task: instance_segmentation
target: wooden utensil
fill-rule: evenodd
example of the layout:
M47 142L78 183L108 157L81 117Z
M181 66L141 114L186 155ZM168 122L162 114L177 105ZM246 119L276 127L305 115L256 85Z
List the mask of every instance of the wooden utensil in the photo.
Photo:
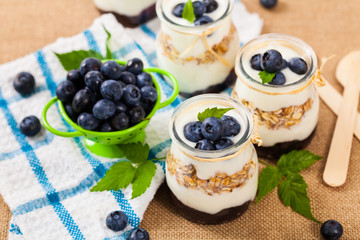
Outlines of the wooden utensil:
M359 65L360 61L360 51L356 51L350 53L343 58L339 63L336 70L336 77L342 84L345 83L343 96L331 144L323 176L324 181L330 186L335 187L345 184L348 167L351 149L353 134L355 126L357 109L358 108L360 84L360 69Z
M316 87L320 97L337 116L339 112L340 112L342 99L342 95L322 76L323 81L327 84L326 85L321 87ZM354 135L356 136L359 141L360 139L360 113L356 113L356 122L354 131ZM341 78L337 80L342 83L343 87L346 83L340 81L344 79L342 78Z

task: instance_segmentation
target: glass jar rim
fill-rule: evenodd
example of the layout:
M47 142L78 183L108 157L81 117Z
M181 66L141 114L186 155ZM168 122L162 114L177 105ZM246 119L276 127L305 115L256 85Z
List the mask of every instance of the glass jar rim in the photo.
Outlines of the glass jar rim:
M217 25L223 21L225 19L232 13L234 6L234 0L227 0L228 1L228 5L223 15L222 15L217 19L210 23L202 25L196 26L187 26L179 24L169 19L163 9L163 6L164 2L168 2L170 0L157 0L156 5L156 12L158 17L161 21L162 22L166 23L168 26L179 29L179 31L184 32L192 31L197 32L202 32L208 29ZM226 0L223 0L220 1L225 1Z
M175 110L172 115L170 121L169 127L170 135L171 139L183 149L188 152L197 157L201 158L210 159L214 159L219 158L230 155L237 151L241 149L243 145L250 141L253 131L254 125L252 116L248 109L241 103L234 99L224 95L216 94L203 94L188 99L180 104ZM234 107L234 108L243 119L245 126L240 126L245 129L245 130L239 140L229 147L224 149L218 150L207 151L194 148L185 143L177 133L176 120L183 110L195 102L202 101L206 101L208 100L215 100L220 101L224 103L228 103Z
M316 72L317 68L317 58L315 53L312 47L302 40L298 38L291 35L280 33L270 33L261 35L250 41L240 48L237 54L236 59L235 68L238 78L241 78L240 73L244 75L246 81L252 84L255 88L258 87L264 88L271 91L286 89L296 90L306 83L312 79ZM310 60L310 65L307 72L298 80L292 83L283 85L279 85L263 84L250 76L246 71L243 66L243 56L249 48L253 47L254 45L267 40L274 41L278 40L285 41L304 50Z

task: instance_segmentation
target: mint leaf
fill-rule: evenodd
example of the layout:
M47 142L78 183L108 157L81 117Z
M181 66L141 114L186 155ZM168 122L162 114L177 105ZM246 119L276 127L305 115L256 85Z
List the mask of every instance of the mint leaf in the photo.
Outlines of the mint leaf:
M106 54L105 58L108 59L112 59L113 57L112 53L110 49L110 48L109 44L110 46L111 33L106 29L104 25L103 24L104 31L105 31L107 35L106 46Z
M183 12L182 13L182 18L186 19L187 20L191 23L193 23L196 17L195 17L193 4L191 0L188 0L185 5L184 8Z
M301 175L297 174L289 174L285 180L281 183L278 189L278 194L280 199L281 199L285 206L289 206L295 211L309 219L319 223L319 221L314 218L311 212L310 200L307 195L307 185Z
M119 189L127 187L133 181L136 171L136 170L130 162L126 161L123 161L116 163L106 172L104 177L89 191L93 192L96 191L115 190L119 190Z
M150 185L153 177L155 175L156 169L156 165L151 161L147 161L143 163L137 168L133 183L132 184L132 191L133 189L132 195L132 199L133 199L143 194Z
M297 173L311 166L314 162L318 161L321 157L314 154L309 151L305 150L299 151L294 150L287 154L282 155L279 160L277 165L280 171L283 175L287 175L291 173Z
M103 59L103 56L99 53L95 51L91 50L76 50L78 51L74 51L66 53L61 54L54 52L60 62L65 70L68 71L79 68L82 61L86 58L93 57L91 58Z
M124 153L125 157L130 161L135 164L144 162L147 160L149 152L150 149L148 144L143 145L140 143L131 143L133 144L129 144L119 145L120 150Z
M262 84L268 83L272 81L276 74L277 73L269 73L264 70L264 71L259 72L260 79L262 80Z
M203 121L207 118L210 117L215 117L219 119L227 112L233 109L234 108L219 108L216 107L212 108L208 108L202 112L198 114L197 119L202 122Z
M264 168L261 173L259 179L258 193L257 196L256 203L258 203L261 199L263 197L277 187L281 180L282 176L283 175L279 172L278 168L271 166L267 166L269 167Z

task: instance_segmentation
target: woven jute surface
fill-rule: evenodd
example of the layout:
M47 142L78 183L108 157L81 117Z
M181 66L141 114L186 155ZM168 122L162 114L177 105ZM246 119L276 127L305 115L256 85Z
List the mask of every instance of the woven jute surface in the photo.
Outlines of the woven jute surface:
M180 216L169 200L168 189L161 187L145 214L141 226L149 231L151 239L320 239L320 225L312 222L293 212L288 208L283 206L275 191L266 197L257 205L252 204L247 212L241 217L229 223L213 226L198 225L187 221ZM275 32L291 34L302 39L314 48L319 59L336 53L336 57L327 64L323 72L324 77L342 92L342 87L335 81L335 68L341 57L352 50L360 49L360 1L356 0L339 1L335 0L279 0L279 4L276 9L270 11L261 8L257 0L243 0L249 11L258 13L264 20L263 33ZM93 19L100 15L90 0L65 0L57 1L39 0L35 1L13 0L9 1L0 0L0 63L5 63L32 52L54 41L59 37L68 37L80 32L92 23ZM344 234L342 239L360 239L360 174L360 142L354 138L347 181L345 185L339 188L329 188L322 182L322 175L335 123L336 117L323 102L321 105L319 123L316 134L308 149L325 158L301 173L309 186L308 191L314 216L321 221L335 219L341 222L344 228ZM12 214L0 196L0 239L7 239L9 221Z

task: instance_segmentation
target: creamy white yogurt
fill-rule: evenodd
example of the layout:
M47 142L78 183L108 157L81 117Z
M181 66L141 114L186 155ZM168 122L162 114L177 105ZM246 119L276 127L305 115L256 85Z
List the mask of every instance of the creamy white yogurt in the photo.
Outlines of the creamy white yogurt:
M141 12L149 7L154 4L155 4L156 0L94 0L94 4L101 10L107 12L115 12L121 15L132 16L136 16L140 15Z
M233 68L237 50L240 46L239 37L235 30L231 35L230 32L232 25L231 20L228 14L231 12L230 6L228 1L218 1L219 5L218 9L209 15L214 19L215 23L210 23L208 28L206 25L191 27L191 23L184 19L175 17L171 12L174 6L183 1L175 0L177 1L165 1L161 4L163 8L157 6L157 13L162 21L161 31L158 35L156 46L158 65L162 68L172 73L177 78L181 92L191 93L197 91L206 89L210 86L223 83ZM227 52L222 57L230 65L226 65L216 58L214 62L199 63L193 60L189 61L185 59L201 57L208 49L206 45L212 47L222 41L226 36L230 36L231 40L229 43ZM169 36L166 44L170 44L178 53L178 58L172 59L167 56L164 52L164 43L161 43L161 36ZM211 28L215 30L211 35L206 36L206 44L201 37L202 33ZM226 17L222 18L225 13Z

